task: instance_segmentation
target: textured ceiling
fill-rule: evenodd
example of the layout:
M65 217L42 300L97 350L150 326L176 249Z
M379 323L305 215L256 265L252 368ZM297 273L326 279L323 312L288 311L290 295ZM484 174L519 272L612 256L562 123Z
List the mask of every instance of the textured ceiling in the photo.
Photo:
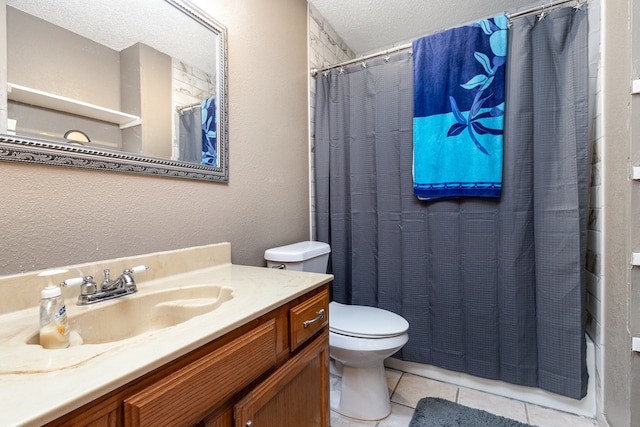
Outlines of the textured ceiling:
M456 26L504 13L511 13L539 5L548 4L550 0L309 0L352 50L359 56L396 45L409 42L418 37ZM139 40L195 66L212 60L211 52L205 49L206 55L200 56L203 51L200 47L207 37L203 27L195 25L193 30L182 31L190 26L177 21L175 10L160 0L67 0L63 1L41 0L7 0L7 4L49 21L66 27L86 37L118 50L127 47ZM165 10L172 15L161 13L152 17L148 12L153 8L154 12ZM211 69L212 65L206 65L198 68ZM199 39L199 43L188 42ZM188 21L186 16L179 17ZM153 36L152 40L144 39Z
M411 41L416 38L485 18L505 13L512 13L548 3L550 0L308 0L331 25L344 41L358 56Z

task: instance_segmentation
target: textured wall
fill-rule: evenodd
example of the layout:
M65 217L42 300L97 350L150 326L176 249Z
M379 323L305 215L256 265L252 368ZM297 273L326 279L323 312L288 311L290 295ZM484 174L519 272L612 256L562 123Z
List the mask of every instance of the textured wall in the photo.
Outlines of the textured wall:
M631 380L634 375L631 365L632 354L630 350L629 316L630 276L629 260L630 244L630 209L631 205L629 171L631 130L629 121L630 117L631 46L630 15L631 0L604 0L602 4L603 49L602 53L603 83L603 142L602 146L604 195L603 203L604 225L603 253L605 257L602 275L605 281L603 318L604 368L603 388L604 404L603 413L609 425L615 427L629 427L639 425L631 422L631 411L639 412L637 402L631 402Z
M623 357L629 354L630 337L640 337L640 267L633 267L631 271L629 284L623 287L628 293L628 299L629 309L627 330L631 336L622 333L622 341L620 347ZM629 380L629 391L630 413L629 426L640 426L640 408L638 404L640 400L640 352L631 353L628 376ZM631 78L640 80L640 2L631 0L630 13L631 26L629 32L631 47ZM630 185L630 214L628 227L630 239L629 252L640 252L640 181L633 181ZM630 143L631 147L630 154L631 166L640 166L640 94L632 95L629 123L631 127ZM626 313L618 313L623 316Z
M274 0L267 2L247 0L197 0L198 5L227 26L229 43L229 83L230 183L222 184L30 165L0 163L0 274L16 273L64 265L226 241L231 241L233 263L263 265L263 253L266 248L309 238L307 15L306 0Z

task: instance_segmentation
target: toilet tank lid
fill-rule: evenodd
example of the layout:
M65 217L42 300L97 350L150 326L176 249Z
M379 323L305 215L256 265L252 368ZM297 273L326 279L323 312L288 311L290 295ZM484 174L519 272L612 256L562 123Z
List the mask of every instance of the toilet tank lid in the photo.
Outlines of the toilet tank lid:
M266 250L264 254L264 258L269 261L282 262L299 262L330 253L330 246L326 243L314 241L305 241L269 249Z

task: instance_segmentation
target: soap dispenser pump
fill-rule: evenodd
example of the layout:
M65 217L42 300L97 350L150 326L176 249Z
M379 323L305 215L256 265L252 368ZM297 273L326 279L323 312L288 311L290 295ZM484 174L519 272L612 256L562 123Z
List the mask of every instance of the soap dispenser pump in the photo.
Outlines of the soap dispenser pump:
M69 329L65 303L60 287L57 286L50 282L41 292L40 309L40 344L43 348L50 349L59 349L69 347Z

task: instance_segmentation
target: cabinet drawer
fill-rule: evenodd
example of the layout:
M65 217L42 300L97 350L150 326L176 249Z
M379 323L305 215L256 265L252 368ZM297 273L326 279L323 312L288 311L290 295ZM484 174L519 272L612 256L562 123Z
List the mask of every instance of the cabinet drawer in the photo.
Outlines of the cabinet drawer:
M310 338L321 329L328 324L329 319L328 302L328 291L325 290L309 299L295 306L289 310L291 349L293 351Z
M151 386L125 400L125 426L147 426L170 425L174 426L191 425L205 417L215 406L245 387L276 364L276 333L275 323L273 319L243 335L195 362L178 370Z

